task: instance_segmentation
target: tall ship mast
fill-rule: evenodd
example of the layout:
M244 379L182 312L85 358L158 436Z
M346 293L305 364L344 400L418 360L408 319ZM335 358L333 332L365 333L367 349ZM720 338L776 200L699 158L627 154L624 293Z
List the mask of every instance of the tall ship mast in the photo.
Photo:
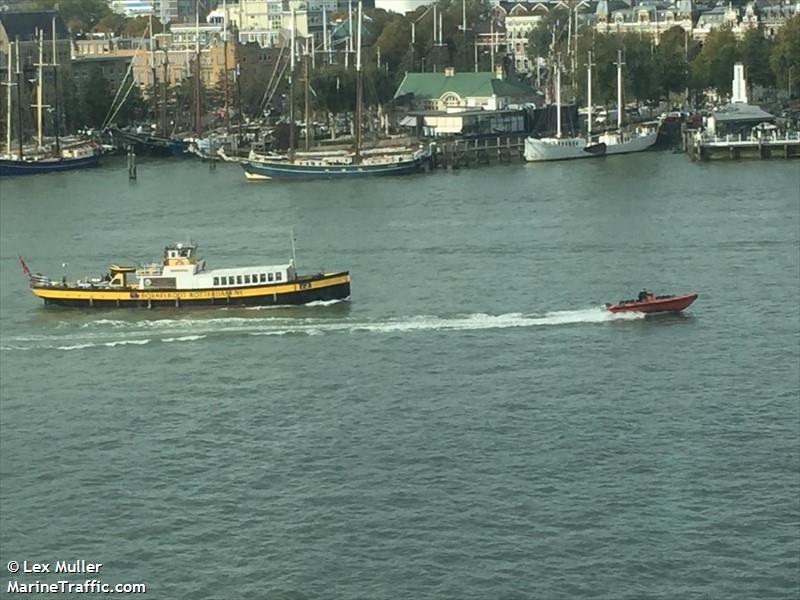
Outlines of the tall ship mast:
M15 50L15 43L10 40L7 64L7 79L3 84L6 88L6 131L5 158L13 158L12 147L12 132L13 128L12 113L13 108L12 97L12 90L17 84L13 82L12 75L12 60Z
M524 157L529 162L534 162L575 159L603 156L605 152L605 145L601 143L592 143L590 132L590 124L587 125L587 136L562 136L561 117L561 63L559 56L556 62L556 81L555 88L557 123L556 136L539 138L531 137L525 138ZM589 107L589 121L591 117L591 82L592 54L590 51L587 65L588 73L587 103Z
M121 129L114 127L107 127L113 137L119 140L118 145L133 149L138 154L160 157L182 156L187 153L189 145L186 141L177 138L168 131L167 114L167 90L169 82L169 54L166 48L164 50L160 114L158 110L157 73L155 58L155 42L152 19L152 14L148 26L149 33L150 47L147 51L153 83L152 92L152 115L154 122L161 121L157 132L148 131L135 131L128 129ZM193 108L189 111L193 119L197 112L197 108ZM194 95L192 105L195 106L197 95ZM197 125L195 120L193 126Z
M404 147L365 149L362 144L363 78L361 27L363 16L363 1L359 0L357 10L356 70L357 74L356 107L353 147L351 151L337 150L297 152L294 148L294 115L293 100L295 23L293 18L291 35L292 39L292 57L290 73L291 100L290 105L290 147L286 155L251 153L249 159L241 162L246 178L253 181L279 179L337 179L414 173L423 170L429 159L429 151L421 147ZM307 138L310 144L311 124L307 116Z
M0 157L0 176L16 176L77 169L97 166L100 158L99 148L92 141L84 141L62 146L60 139L60 122L58 94L57 25L55 15L52 21L52 64L45 63L45 32L42 28L37 31L38 43L38 55L36 87L36 103L32 105L36 112L37 133L36 138L37 150L25 155L23 143L22 118L22 71L20 67L20 45L18 37L13 44L14 48L17 83L13 84L10 77L11 61L11 43L9 50L9 74L4 85L8 86L7 97L8 112L6 125L8 130L6 138L7 156ZM53 149L49 150L44 147L43 127L44 71L45 66L53 67L55 90L54 96L55 124L55 136ZM11 133L13 129L10 91L12 86L17 87L17 117L18 151L15 157L11 152Z
M617 67L617 131L603 133L598 137L598 141L606 145L606 154L625 154L644 151L653 146L657 140L658 132L658 127L640 126L634 129L628 130L623 129L623 115L624 111L623 92L624 82L622 68L624 64L622 50L618 50Z

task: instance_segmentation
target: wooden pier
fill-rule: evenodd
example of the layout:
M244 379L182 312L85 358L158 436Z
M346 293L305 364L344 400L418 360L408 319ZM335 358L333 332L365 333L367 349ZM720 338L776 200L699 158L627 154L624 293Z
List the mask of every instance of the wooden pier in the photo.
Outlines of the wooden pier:
M522 160L523 156L525 135L506 136L498 136L437 141L431 144L431 168L455 169L477 165L496 163L507 163Z
M684 148L692 159L696 161L704 161L724 159L735 160L745 158L757 158L761 159L780 158L786 159L800 157L800 132L781 132L773 131L760 136L744 136L740 135L712 136L694 133L684 136Z

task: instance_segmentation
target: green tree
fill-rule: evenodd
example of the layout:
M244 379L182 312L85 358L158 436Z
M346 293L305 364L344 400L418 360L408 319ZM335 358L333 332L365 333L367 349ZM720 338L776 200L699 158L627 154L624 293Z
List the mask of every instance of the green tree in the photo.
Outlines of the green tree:
M397 69L400 64L404 61L410 47L411 37L411 24L403 15L395 15L387 21L376 41L376 45L381 49L382 62L388 64L390 69Z
M82 116L84 120L84 125L96 128L102 127L109 110L113 97L110 84L103 75L102 71L99 67L95 67L90 73L88 81L83 91L82 100Z
M769 61L777 83L778 87L789 89L790 93L795 93L800 82L800 15L797 15L786 21L785 25L778 31L770 54Z
M151 19L148 17L140 17L125 19L121 32L124 36L136 38L143 36L147 30ZM164 27L158 18L152 17L153 33L156 34L164 31Z
M57 6L63 20L68 23L73 20L77 20L85 23L88 27L92 27L100 22L102 18L112 13L107 0L36 0L38 6L43 9L54 10Z
M60 77L62 95L60 103L60 110L64 117L61 127L63 132L73 132L86 125L86 119L84 115L82 97L78 90L75 80L71 77Z
M73 18L66 22L68 29L74 34L81 34L89 32L91 28L88 24L80 19L76 18Z
M685 30L678 26L671 28L661 35L654 57L654 63L657 79L656 83L662 97L668 97L670 93L677 93L682 92L688 87L689 77L689 69L687 55L688 48Z
M351 112L355 109L356 79L355 72L351 69L345 69L340 65L331 65L318 70L312 75L311 84L315 94L315 102L318 107L335 115L345 112Z
M546 58L555 53L565 53L568 33L568 23L569 15L568 11L562 8L556 8L547 13L537 24L529 34L527 50L529 58L534 59L538 57Z
M739 42L738 53L746 68L747 78L748 83L766 86L774 86L775 78L769 61L772 42L763 36L762 32L757 29L751 29L745 35L743 39Z
M593 102L607 104L616 100L616 89L617 73L615 64L618 58L618 51L623 49L623 36L613 34L597 34L594 39L594 43L589 45L593 48L595 66L594 69Z
M733 66L738 59L738 51L737 40L729 28L714 29L709 33L703 45L702 49L692 62L690 67L693 86L696 90L706 87L713 87L723 94L730 94L731 88Z
M126 99L124 104L120 109L115 118L116 123L122 126L132 125L147 119L150 111L150 105L144 98L141 90L139 86L135 85L131 90ZM111 93L107 98L107 104L110 105L113 100L114 93Z
M341 114L353 112L355 108L356 78L355 72L351 69L347 70L340 65L329 65L312 74L311 84L315 94L314 99L314 108L325 112L333 139L335 135L335 127L336 117Z
M116 13L112 13L102 17L93 28L94 31L100 33L108 33L116 35L120 35L125 27L127 19L122 15Z
M415 22L415 34L416 42L413 48L413 62L409 51L405 52L401 62L406 66L420 65L424 58L427 71L434 66L439 69L445 66L454 66L462 70L472 70L472 49L473 37L469 30L479 21L487 19L491 8L489 0L467 0L466 9L467 35L461 30L463 18L463 4L461 0L440 0L437 4L437 22L441 14L442 30L442 47L433 45L433 35L434 31L433 12L430 5L419 6L415 11L403 17L408 22L406 42L399 36L398 46L409 49L411 24ZM435 29L438 33L438 22ZM413 70L421 67L415 66Z
M659 100L660 92L655 65L654 51L655 45L651 37L631 33L623 36L623 74L625 94L624 101Z
M385 104L392 99L397 88L398 83L394 74L383 68L379 69L374 67L370 67L365 70L363 77L364 94L363 92L364 105L368 107L372 107Z

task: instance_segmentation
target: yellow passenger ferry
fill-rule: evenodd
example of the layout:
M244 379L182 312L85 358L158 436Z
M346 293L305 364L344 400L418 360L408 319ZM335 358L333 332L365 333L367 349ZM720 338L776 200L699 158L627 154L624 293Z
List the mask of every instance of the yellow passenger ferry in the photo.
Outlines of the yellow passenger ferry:
M52 280L45 276L31 273L21 256L22 268L29 277L32 292L47 304L74 307L135 307L140 308L206 306L245 306L300 305L316 301L347 300L350 295L350 276L348 271L300 275L296 272L293 258L286 264L214 269L206 269L206 260L197 260L197 245L193 243L178 243L166 246L162 263L129 266L111 265L109 272L103 276L74 281Z

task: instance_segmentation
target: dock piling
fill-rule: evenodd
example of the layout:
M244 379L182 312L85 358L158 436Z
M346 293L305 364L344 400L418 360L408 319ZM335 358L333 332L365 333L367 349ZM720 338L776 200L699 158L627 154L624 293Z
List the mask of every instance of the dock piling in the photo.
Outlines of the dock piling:
M127 160L128 170L128 174L129 180L137 180L137 174L136 157L135 153L134 148L131 144L128 149Z

